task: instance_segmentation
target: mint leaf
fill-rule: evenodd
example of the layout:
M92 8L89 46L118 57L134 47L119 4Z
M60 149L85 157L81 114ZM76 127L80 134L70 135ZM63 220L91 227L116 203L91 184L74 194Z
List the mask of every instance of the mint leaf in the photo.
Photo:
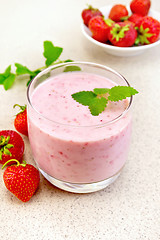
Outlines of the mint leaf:
M6 78L9 77L11 70L11 65L9 65L6 69L4 73L3 72L3 76Z
M11 70L11 65L9 65L4 72L5 73L1 73L0 76L0 84L4 84L5 79L9 77Z
M18 63L15 63L15 65L17 69L16 70L16 74L18 75L22 75L26 74L30 75L29 80L27 83L27 87L28 86L30 82L37 74L41 72L39 69L38 69L34 71L29 70L27 67L22 65Z
M4 84L3 83L5 79L5 78L3 74L0 74L0 84Z
M80 103L81 104L85 106L89 106L93 99L97 97L97 95L91 91L80 91L82 92L75 93L71 95L73 99Z
M59 47L55 47L52 42L48 41L44 41L44 52L43 54L46 59L46 62L45 63L47 67L57 60L61 54L63 50L63 48Z
M40 70L34 70L36 71L32 72L34 74L30 75L30 79L27 83L27 87L31 81L37 74L41 72Z
M106 107L109 100L112 101L117 101L125 99L128 97L130 97L138 93L138 91L131 87L127 86L115 86L110 89L108 88L95 88L92 93L92 91L83 91L72 94L73 99L85 106L88 106L92 115L94 116L98 116L100 113L104 111ZM108 96L105 94L108 93Z
M109 89L107 88L95 88L93 91L94 93L98 95L105 94L109 92Z
M81 71L81 68L77 66L69 66L65 67L65 68L63 72L67 72L72 71L70 72L75 71Z
M109 91L109 93L110 97L109 95L108 100L113 101L117 101L125 99L128 97L132 97L130 96L134 95L138 93L138 91L131 87L127 86L114 86L116 87L112 87Z
M46 59L45 66L37 69L37 70L32 71L25 66L21 65L23 64L15 63L16 70L15 74L11 73L11 65L8 66L4 73L0 73L0 85L4 85L5 90L8 90L13 84L17 75L30 75L26 77L28 78L29 76L29 81L27 82L27 86L28 86L30 82L37 74L41 72L42 69L44 69L53 63L56 64L60 63L73 62L73 60L69 59L62 61L59 58L63 50L63 48L52 45L54 44L50 41L44 41L44 50L43 54ZM68 68L65 69L66 73L68 71L80 71L81 69L77 67L71 67L70 69ZM57 60L59 61L56 61Z
M16 75L11 73L9 76L9 77L6 78L3 83L4 89L7 90L11 88L15 80Z
M63 61L64 63L67 62L73 62L73 60L69 59Z
M15 65L17 69L16 70L16 74L19 75L29 74L30 75L34 75L34 72L30 71L27 67L22 65L18 63L15 63Z
M97 97L93 99L92 98L91 104L90 102L89 107L90 111L93 116L97 116L105 110L107 103L107 99L103 97L101 98L97 98Z

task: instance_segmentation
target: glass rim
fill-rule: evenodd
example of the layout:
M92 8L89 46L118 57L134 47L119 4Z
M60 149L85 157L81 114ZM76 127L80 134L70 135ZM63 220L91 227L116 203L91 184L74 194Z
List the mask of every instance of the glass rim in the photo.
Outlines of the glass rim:
M106 122L92 125L85 125L79 126L72 124L67 124L58 122L53 120L46 117L42 114L32 105L30 93L30 89L33 83L34 82L40 77L47 73L51 70L65 66L72 65L76 65L80 64L82 65L86 65L99 68L111 72L116 75L120 77L127 85L128 86L130 86L129 82L126 79L123 75L111 68L101 64L99 64L92 62L79 61L75 61L73 62L69 62L61 63L54 65L52 65L43 70L34 77L30 82L27 88L27 101L30 107L42 118L53 123L64 126L78 128L90 128L103 127L111 124L117 121L127 114L127 113L131 107L131 105L133 101L133 96L129 97L129 103L125 110L119 115L115 118Z

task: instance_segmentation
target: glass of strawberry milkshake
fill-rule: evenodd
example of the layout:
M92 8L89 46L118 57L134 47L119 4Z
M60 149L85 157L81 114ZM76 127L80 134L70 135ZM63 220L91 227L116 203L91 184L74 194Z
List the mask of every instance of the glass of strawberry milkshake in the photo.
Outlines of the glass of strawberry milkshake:
M31 82L28 88L27 94L28 102L27 106L29 139L34 159L40 171L46 179L59 188L70 192L81 193L95 192L106 187L117 179L121 172L126 161L131 137L131 112L132 96L126 99L115 102L108 102L107 107L97 116L91 114L90 109L86 106L81 104L73 99L72 94L82 91L92 91L96 88L111 88L118 85L125 86L129 86L129 84L123 76L108 67L93 63L83 62L68 62L49 67L37 75Z

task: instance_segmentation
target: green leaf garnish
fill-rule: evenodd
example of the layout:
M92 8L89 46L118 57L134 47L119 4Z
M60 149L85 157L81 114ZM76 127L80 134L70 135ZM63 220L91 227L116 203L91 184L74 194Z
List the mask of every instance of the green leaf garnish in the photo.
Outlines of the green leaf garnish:
M45 41L44 44L44 52L43 54L46 59L46 63L45 61L47 67L57 60L61 54L63 50L64 49L60 47L56 47L52 44L53 43L49 41Z
M99 95L104 94L105 94L110 91L109 90L108 88L96 88L92 91L94 91L94 93L98 95L99 93Z
M119 101L127 98L138 93L139 92L132 87L126 86L115 86L111 88L96 88L92 91L83 91L72 94L72 98L81 104L88 107L90 111L93 116L97 116L104 111L107 106L108 101Z
M64 61L64 63L67 62L73 62L73 60L69 59L68 59Z
M50 41L44 41L44 50L43 54L46 59L45 64L45 66L32 71L32 70L21 64L15 62L16 72L15 74L11 72L11 65L9 65L6 69L4 73L0 73L0 85L3 85L5 90L6 90L10 89L15 81L16 77L19 76L23 75L27 75L26 77L28 81L26 85L28 86L31 80L39 73L48 66L53 65L60 63L73 62L73 60L69 59L62 61L59 58L63 50L63 48L52 45L54 44ZM66 73L68 71L80 71L81 69L77 66L69 66L65 69Z
M85 106L89 106L93 99L95 99L97 96L94 92L90 91L83 91L81 92L77 92L79 93L72 94L72 98L78 102Z
M11 70L11 65L9 65L6 69L4 73L3 72L3 76L6 78L9 77Z
M27 68L27 67L22 65L18 63L15 63L15 65L17 69L16 70L16 74L19 75L29 74L30 75L34 75L34 72L33 72Z
M67 66L66 68L65 66L64 72L67 72L72 71L70 72L75 71L81 71L81 68L77 66Z
M102 112L105 110L107 103L107 99L103 97L101 98L97 98L97 97L93 99L89 105L89 107L90 111L93 116L97 116Z
M16 75L11 73L9 76L9 77L6 78L3 83L5 91L6 90L7 90L11 88L15 80Z
M11 65L9 65L4 72L5 73L1 73L0 76L0 84L4 84L3 85L6 91L7 90L13 85L13 84L15 80L15 74L11 73Z
M134 88L126 86L114 86L116 87L112 87L109 91L109 93L108 100L113 101L117 101L125 99L128 97L132 97L131 96L136 94L138 93L137 90L134 89Z
M4 75L2 74L0 74L0 84L3 84L5 79Z

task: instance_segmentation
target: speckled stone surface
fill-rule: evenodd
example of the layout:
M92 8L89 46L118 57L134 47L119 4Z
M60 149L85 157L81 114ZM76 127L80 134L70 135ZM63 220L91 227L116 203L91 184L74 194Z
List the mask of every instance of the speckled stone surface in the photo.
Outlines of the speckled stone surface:
M134 57L117 57L106 54L103 50L95 47L87 42L80 30L81 11L88 3L98 7L118 2L111 0L80 0L39 1L7 0L1 2L0 25L1 32L0 43L0 72L3 72L8 65L17 62L27 66L32 70L44 65L43 50L43 41L50 40L56 45L64 48L61 59L69 59L91 61L106 65L120 72L140 93L134 99L133 110L133 135L128 160L120 176L117 181L104 190L90 194L73 194L62 191L54 187L41 176L39 189L29 202L23 204L5 188L2 178L3 172L0 168L0 238L4 240L65 240L160 240L160 234L160 119L160 105L159 101L160 95L160 46ZM13 122L16 111L11 107L16 103L22 104L26 103L26 79L17 81L11 90L6 91L0 85L0 129L14 129ZM35 165L27 137L23 137L26 145L24 159ZM160 0L152 0L152 8L160 12ZM126 0L120 2L124 4L130 2Z

